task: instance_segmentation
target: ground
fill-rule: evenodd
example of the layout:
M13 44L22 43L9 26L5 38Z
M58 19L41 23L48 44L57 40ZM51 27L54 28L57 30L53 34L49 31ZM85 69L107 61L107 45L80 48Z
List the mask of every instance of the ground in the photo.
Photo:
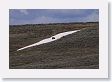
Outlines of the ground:
M99 67L99 26L98 22L90 22L88 23L73 23L47 24L42 24L36 25L38 24L24 25L11 25L9 28L9 68L12 69L98 69ZM56 34L67 31L71 31L74 30L82 30L80 31L64 37L56 41L50 43L44 44L30 48L21 51L17 51L17 49L37 42L43 39L48 38Z

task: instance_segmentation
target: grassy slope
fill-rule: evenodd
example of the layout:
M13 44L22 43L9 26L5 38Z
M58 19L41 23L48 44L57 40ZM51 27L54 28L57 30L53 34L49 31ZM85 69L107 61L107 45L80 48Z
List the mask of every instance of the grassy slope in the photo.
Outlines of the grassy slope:
M83 23L81 24L59 24L43 25L39 25L29 26L28 28L28 25L21 27L23 26L18 26L17 28L13 27L10 27L10 53L9 60L10 58L10 68L25 68L34 69L43 68L41 69L48 68L58 69L61 68L72 68L81 69L98 68L99 66L99 40L98 27L98 23ZM58 33L70 30L75 30L78 29L82 29L81 31L67 36L62 38L61 39L51 43L45 44L27 49L22 51L16 52L17 49L22 47L39 41L45 38L49 37Z

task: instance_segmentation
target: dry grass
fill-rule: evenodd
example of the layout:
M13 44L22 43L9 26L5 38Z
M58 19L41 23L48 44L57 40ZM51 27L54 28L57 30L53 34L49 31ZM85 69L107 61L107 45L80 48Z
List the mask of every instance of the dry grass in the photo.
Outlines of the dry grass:
M36 25L10 26L10 33L9 37L10 43L9 50L9 65L10 69L98 69L99 67L99 28L98 23L79 23L75 24L73 23L70 23L66 24L54 24L40 25ZM17 49L39 41L43 39L47 38L58 33L71 30L75 30L78 29L82 29L81 31L67 36L62 38L59 40L46 44L26 49L27 50L20 51L18 52L16 51ZM83 29L84 28L86 29Z

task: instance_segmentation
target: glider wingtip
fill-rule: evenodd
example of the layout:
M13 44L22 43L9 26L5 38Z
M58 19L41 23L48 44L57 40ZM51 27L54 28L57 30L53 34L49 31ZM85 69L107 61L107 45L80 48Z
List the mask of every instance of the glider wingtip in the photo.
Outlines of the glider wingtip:
M23 49L21 49L16 50L19 51Z
M19 50L20 49L16 50L19 51Z

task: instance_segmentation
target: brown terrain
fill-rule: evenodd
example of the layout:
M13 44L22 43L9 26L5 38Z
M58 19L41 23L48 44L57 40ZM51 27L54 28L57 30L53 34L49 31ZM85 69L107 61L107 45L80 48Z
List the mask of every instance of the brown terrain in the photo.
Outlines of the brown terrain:
M9 68L12 69L98 69L99 67L99 23L97 22L88 22L86 23L65 23L47 24L35 24L17 25L10 25L9 28L10 32L9 33ZM63 32L75 30L77 30L80 29L81 31L68 35L60 39L53 42L44 44L26 49L25 50L17 51L17 49L37 42L43 39L48 38L56 34Z

